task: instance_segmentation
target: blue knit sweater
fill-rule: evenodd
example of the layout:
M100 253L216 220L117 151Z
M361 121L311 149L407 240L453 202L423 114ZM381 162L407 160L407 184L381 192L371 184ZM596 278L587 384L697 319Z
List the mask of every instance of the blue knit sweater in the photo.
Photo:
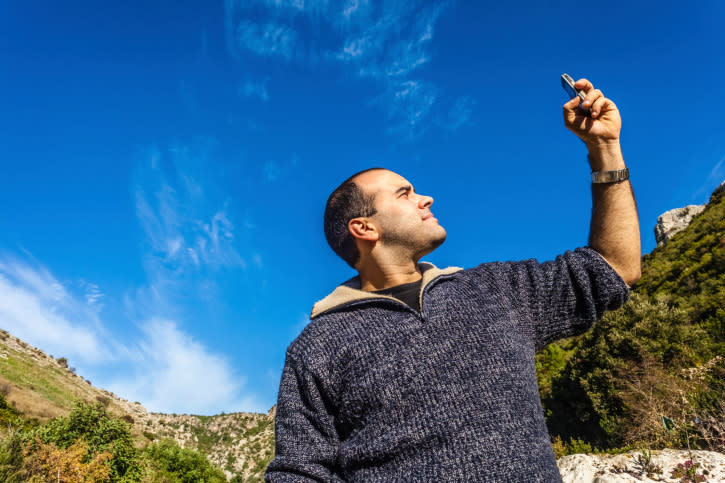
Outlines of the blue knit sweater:
M277 454L267 469L266 482L316 481L405 482L421 481L542 482L561 481L542 412L535 373L535 352L553 341L585 332L604 311L619 308L628 298L629 288L598 253L582 247L543 264L536 261L488 263L469 269L439 269L424 263L420 314L394 298L362 292L357 278L342 285L313 308L312 321L288 349L279 392L275 425Z

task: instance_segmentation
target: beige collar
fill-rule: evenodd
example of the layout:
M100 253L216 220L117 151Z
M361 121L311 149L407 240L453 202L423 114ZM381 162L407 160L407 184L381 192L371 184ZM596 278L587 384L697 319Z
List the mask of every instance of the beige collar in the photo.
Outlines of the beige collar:
M376 294L359 289L361 285L359 275L339 285L331 294L316 303L313 307L310 318L312 319L332 309L351 302L360 300L386 298L393 300L398 300L391 296ZM445 269L439 269L432 264L427 262L419 262L418 267L422 273L422 279L420 295L422 304L422 297L423 289L432 281L439 276L451 274L463 270L461 267L449 267Z

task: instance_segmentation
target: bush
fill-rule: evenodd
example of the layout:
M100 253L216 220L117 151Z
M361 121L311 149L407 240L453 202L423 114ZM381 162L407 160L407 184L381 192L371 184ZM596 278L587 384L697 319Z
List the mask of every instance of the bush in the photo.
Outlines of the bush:
M144 451L145 456L157 473L157 477L164 477L163 481L185 483L226 483L226 478L223 472L213 466L205 456L198 452L188 449L181 448L175 441L166 439L148 446Z
M105 463L113 457L109 452L102 452L91 456L87 445L82 441L77 441L65 449L60 449L54 443L46 444L36 439L33 445L28 444L25 450L25 457L18 475L22 481L31 482L39 482L62 481L66 483L100 483L110 481L110 474L111 468Z
M113 455L109 462L111 481L135 482L140 480L141 472L140 461L131 437L130 425L108 414L104 406L99 403L89 405L78 403L67 417L60 417L52 420L32 433L32 437L37 439L46 444L52 443L62 449L68 448L78 441L83 440L87 444L89 457L92 458L101 453L107 452Z
M632 299L619 311L607 314L591 331L582 337L559 377L552 381L551 397L544 399L550 431L565 438L583 439L601 447L611 448L636 442L645 442L655 447L666 445L685 446L684 434L666 433L661 421L662 414L681 419L693 419L698 407L693 396L707 390L706 385L696 380L686 380L680 369L701 366L711 355L707 334L704 330L692 324L684 311L670 307L665 301L650 302L637 294L632 294Z

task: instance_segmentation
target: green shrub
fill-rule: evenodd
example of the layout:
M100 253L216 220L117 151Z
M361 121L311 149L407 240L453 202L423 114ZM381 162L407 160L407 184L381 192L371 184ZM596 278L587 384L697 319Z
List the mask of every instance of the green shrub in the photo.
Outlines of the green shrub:
M110 476L112 482L135 482L141 480L141 467L137 451L133 444L129 424L108 414L105 407L101 403L89 404L78 403L67 417L59 417L54 419L27 435L25 439L31 441L36 437L45 444L52 443L62 449L66 449L79 440L85 441L88 446L89 459L102 452L108 452L113 456L109 463L111 469Z
M167 439L151 444L144 450L145 456L156 471L158 475L168 479L159 481L164 481L184 483L219 483L226 482L226 478L223 472L213 466L205 456L198 452L188 449L181 448L175 441Z
M606 450L637 445L653 447L687 447L688 440L695 447L717 450L725 445L725 429L720 422L725 416L725 242L725 191L712 197L705 211L695 217L689 227L643 258L642 278L632 289L631 300L620 310L606 314L589 332L576 338L552 344L536 355L537 378L550 434L562 441L578 440ZM675 427L667 429L662 423L662 414L678 422ZM567 452L567 445L560 442L560 452Z

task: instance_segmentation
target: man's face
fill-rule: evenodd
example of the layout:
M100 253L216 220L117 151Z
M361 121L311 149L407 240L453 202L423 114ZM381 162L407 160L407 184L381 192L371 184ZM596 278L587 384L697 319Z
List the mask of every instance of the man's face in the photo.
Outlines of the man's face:
M446 240L446 232L433 215L430 209L434 198L416 193L411 184L404 178L393 172L385 170L375 170L361 174L355 181L365 194L375 194L375 205L377 213L369 218L378 228L380 232L380 242L385 246L403 249L410 254L416 261L421 257L431 252Z

